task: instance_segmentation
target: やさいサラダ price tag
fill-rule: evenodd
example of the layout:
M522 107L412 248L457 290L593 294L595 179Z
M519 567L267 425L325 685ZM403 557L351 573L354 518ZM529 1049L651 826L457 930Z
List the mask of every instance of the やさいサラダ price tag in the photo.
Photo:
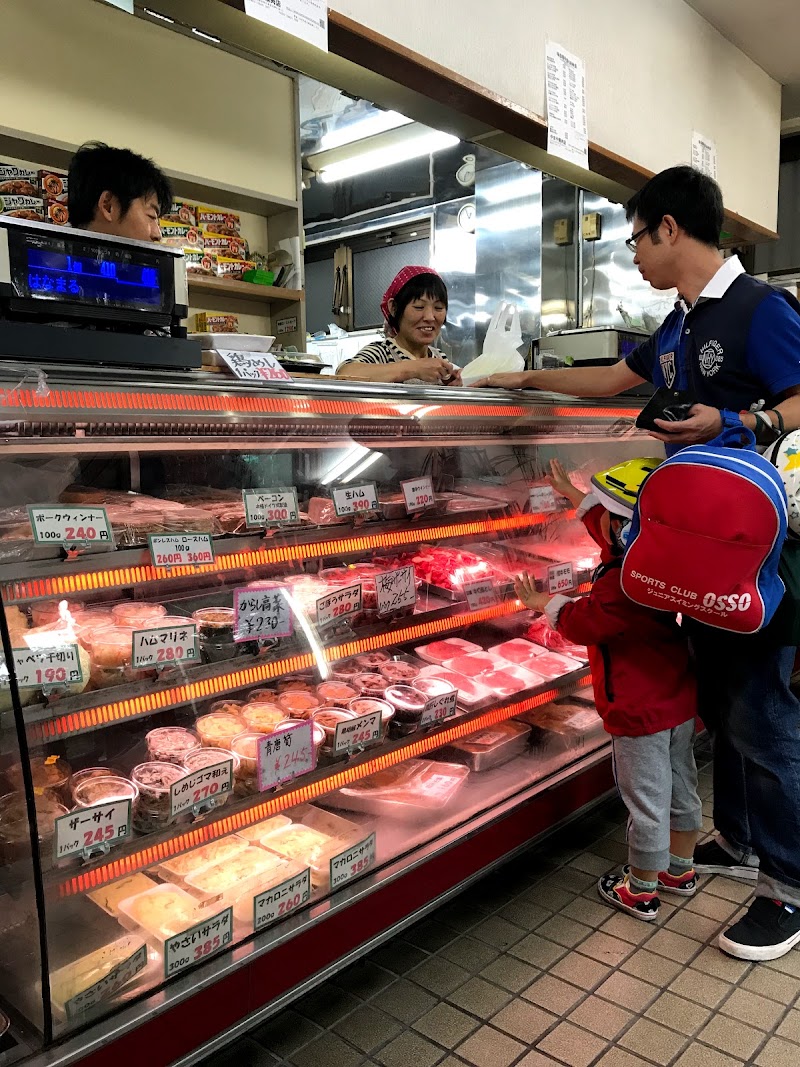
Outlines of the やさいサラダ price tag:
M260 791L273 788L313 770L316 765L316 750L313 740L313 730L311 721L304 721L290 728L266 735L260 739L258 747L258 782Z
M433 506L435 502L432 479L428 476L402 481L401 488L403 492L406 510L408 514L414 514L425 510Z
M78 646L74 643L50 647L30 649L13 648L14 669L17 685L23 688L56 687L82 683L84 679Z
M547 585L549 594L553 594L564 593L573 590L575 586L573 563L561 563L553 565L547 567Z
M426 704L420 722L421 728L433 725L456 715L457 709L458 690L432 697Z
M463 588L470 610L478 610L496 605L498 601L497 592L492 578L488 578L464 583Z
M333 749L334 754L346 753L356 748L367 746L373 744L382 738L382 715L380 710L366 715L338 723L335 731Z
M184 662L194 663L198 661L197 645L197 628L195 623L187 621L186 625L137 630L132 631L132 668L137 669L154 667L161 668Z
M57 862L69 856L84 853L88 854L96 850L105 851L110 847L123 841L131 836L131 799L120 800L76 810L55 820L54 857Z
M367 483L362 485L332 489L332 496L336 515L342 517L367 513L379 510L379 500L375 483Z
M237 378L248 381L291 381L291 377L271 353L244 352L233 350L223 350L217 349L218 353Z
M210 533L177 533L161 535L149 535L150 554L153 565L159 567L188 566L214 563L213 539Z
M370 836L354 846L331 858L330 863L330 884L332 890L340 887L350 880L363 874L374 866L376 857L376 835L374 831Z
M379 616L387 615L401 608L414 605L416 601L416 590L415 569L413 565L394 569L380 573L376 577L376 587L378 611Z
M296 489L292 487L256 490L243 490L243 500L245 509L246 523L247 527L260 528L274 524L297 523L299 519L299 503Z
M278 637L287 637L293 634L293 620L292 611L283 588L276 585L253 588L247 587L236 589L234 593L235 626L234 641L241 642Z
M198 769L173 783L170 788L170 817L174 817L192 808L210 804L229 795L233 787L233 760L230 759Z
M322 628L332 623L362 611L362 587L359 583L352 586L344 587L316 600L317 627Z
M64 1003L64 1010L68 1020L76 1021L123 987L145 968L148 958L146 945L140 945L129 957L118 964L103 977L93 984Z
M35 544L79 544L84 543L114 545L113 534L105 508L92 506L81 507L57 506L31 506L27 507Z
M177 935L164 941L164 973L166 978L172 977L224 949L232 942L233 926L233 908L229 907Z
M254 896L254 931L257 932L289 914L307 902L311 895L310 868L302 872L272 888Z
M535 486L530 489L529 500L530 498L530 511L533 513L551 513L557 511L558 507L554 490L550 485Z

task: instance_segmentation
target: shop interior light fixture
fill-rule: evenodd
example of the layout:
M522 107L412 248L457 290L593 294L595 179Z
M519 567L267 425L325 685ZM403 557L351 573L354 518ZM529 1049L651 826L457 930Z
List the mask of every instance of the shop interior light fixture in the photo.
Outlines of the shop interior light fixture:
M316 172L320 181L327 184L388 167L413 159L438 152L459 143L459 139L452 135L426 127L418 123L412 123L406 126L335 149L309 155L307 162L311 170Z
M350 124L339 127L325 134L320 141L321 150L329 150L345 146L385 132L411 124L413 120L395 111L384 111L376 109L373 113L366 117Z

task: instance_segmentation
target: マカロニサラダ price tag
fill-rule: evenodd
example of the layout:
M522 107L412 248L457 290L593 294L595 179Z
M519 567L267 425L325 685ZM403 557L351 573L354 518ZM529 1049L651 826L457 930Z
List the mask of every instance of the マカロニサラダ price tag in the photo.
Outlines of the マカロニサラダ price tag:
M313 740L313 729L311 721L303 721L292 727L264 736L259 740L258 751L258 782L260 791L270 789L311 771L316 767L316 750Z
M373 831L371 835L359 843L331 858L330 863L330 885L332 890L340 887L350 880L363 874L374 866L376 857L376 835Z
M415 568L411 565L379 573L376 577L376 587L378 611L379 616L387 615L404 607L413 606L416 602L416 583Z
M90 506L56 506L27 506L35 544L66 544L89 543L114 544L112 529L105 508Z
M145 968L148 958L146 945L142 944L126 959L118 964L95 983L66 1001L64 1007L68 1021L78 1021L84 1015L123 987Z
M164 941L164 970L165 978L169 978L188 969L224 949L232 942L233 928L233 909L229 907L177 935Z
M341 517L372 512L379 510L379 503L376 483L365 483L367 484L332 489L332 497L336 514Z
M433 725L456 715L458 694L457 690L432 697L426 704L420 722L421 728Z
M254 931L258 932L281 918L285 917L308 901L311 895L310 869L307 869L274 887L259 894L254 897Z
M174 817L190 809L228 796L233 789L233 760L229 759L199 769L174 782L170 788L170 817Z
M426 510L436 504L431 476L426 476L401 482L401 487L404 497L407 514L412 514Z
M84 679L78 646L73 643L49 647L24 649L20 648L13 649L14 668L17 686L28 688L67 686L82 683Z
M291 377L271 353L244 352L235 350L225 350L217 349L218 354L228 366L237 378L248 381L291 381Z
M333 752L337 754L348 752L356 748L370 745L381 739L383 730L382 725L382 713L377 711L354 719L343 721L337 724L334 737Z
M131 836L131 799L121 799L107 803L76 810L55 820L54 847L54 859L58 861L73 855L106 849L123 841Z
M160 668L183 662L193 663L198 661L196 642L197 628L195 622L188 622L184 625L137 630L132 631L132 667L136 669L155 667Z
M464 582L463 588L470 610L479 610L496 605L498 601L497 592L492 578L487 578L474 581Z
M548 485L530 487L530 511L533 513L550 513L555 512L558 508L554 489Z
M362 587L359 583L339 589L316 600L317 627L322 628L332 623L362 611Z
M253 588L249 587L239 588L234 591L235 626L234 642L242 642L275 637L287 637L293 634L293 619L292 612L283 587L276 585L266 585Z
M573 590L575 586L573 563L561 563L548 566L547 571L547 581L548 591L551 595L561 593Z
M161 535L149 535L150 554L153 565L159 567L188 566L214 563L213 539L210 533L177 533Z
M243 498L247 527L261 528L272 524L298 523L299 519L299 503L296 489L291 487L273 489L243 490Z

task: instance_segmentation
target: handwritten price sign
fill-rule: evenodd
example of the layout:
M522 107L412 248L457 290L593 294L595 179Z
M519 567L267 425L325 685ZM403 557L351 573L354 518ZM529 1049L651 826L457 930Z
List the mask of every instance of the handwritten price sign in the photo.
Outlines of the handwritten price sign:
M57 861L73 855L84 853L87 855L96 850L106 851L108 847L119 843L131 836L131 799L125 799L81 809L55 819L54 856Z
M551 595L570 591L575 588L574 572L572 563L562 563L549 566L547 569L547 581L548 591Z
M113 534L105 509L97 507L42 506L29 506L27 509L33 533L34 543L39 544L56 544L97 543L113 545Z
M259 528L274 524L297 523L299 519L299 503L296 489L291 487L273 489L243 490L243 498L247 526Z
M308 902L311 895L310 870L307 868L301 873L254 897L254 931L257 932L272 924Z
M414 605L416 601L415 569L413 565L394 569L378 574L376 578L376 584L378 611L379 616L387 615L403 607Z
M234 642L242 642L277 637L289 637L293 632L293 621L292 612L283 588L277 585L254 588L242 588L234 590L235 627Z
M353 614L359 613L362 609L362 587L359 583L352 586L345 587L316 600L317 627L322 628Z
M205 804L210 805L217 800L228 795L233 787L233 763L232 759L198 769L175 782L170 786L170 816L174 817L188 810Z
M219 355L238 379L249 381L291 381L291 377L281 366L275 356L270 353L243 352L234 350L218 350Z
M410 514L421 512L433 506L435 502L432 480L430 477L422 477L417 479L402 481L401 486L404 497L406 510Z
M376 857L376 835L374 831L370 836L351 848L331 858L330 863L330 881L331 889L335 890L353 879L362 875L374 866Z
M312 771L316 766L316 750L313 741L312 722L304 721L293 727L260 738L258 749L258 779L260 791L270 789Z
M353 719L340 722L336 727L334 738L333 750L334 754L346 753L356 748L368 746L380 740L382 736L382 713L378 711Z
M224 949L233 941L233 911L230 907L167 940L164 944L164 968L165 978L170 978Z
M132 665L135 669L152 667L161 668L185 662L196 662L198 658L196 643L196 623L189 623L180 627L164 627L132 631Z
M207 533L180 533L164 535L149 535L150 554L153 565L157 567L188 566L214 563L214 554L212 536Z
M336 515L342 517L367 513L379 510L379 500L375 483L366 483L366 484L342 488L333 488L332 495Z

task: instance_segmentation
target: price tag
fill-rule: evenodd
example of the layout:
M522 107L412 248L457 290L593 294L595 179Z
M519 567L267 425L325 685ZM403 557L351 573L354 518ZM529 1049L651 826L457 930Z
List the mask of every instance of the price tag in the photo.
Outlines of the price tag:
M276 488L259 490L243 490L243 497L247 527L260 528L274 524L295 523L299 522L299 506L296 488Z
M571 590L575 587L573 564L568 562L548 566L547 571L547 581L548 591L551 595L559 593L564 593Z
M164 942L164 975L168 979L223 950L233 942L233 908L229 907Z
M212 802L229 794L233 787L233 760L229 759L197 770L174 782L170 788L170 817L174 817L194 807Z
M376 483L367 483L362 485L332 489L332 497L336 514L341 517L371 512L379 510L379 504Z
M380 710L372 713L349 720L342 721L336 727L333 748L334 754L346 753L356 748L370 745L381 739L383 730L382 723L382 715Z
M432 481L431 477L422 477L417 479L402 481L401 486L403 492L407 513L412 514L426 510L435 504L435 500Z
M78 646L74 644L66 644L46 648L26 649L13 649L15 676L19 687L37 688L44 686L65 686L82 683L84 679Z
M197 638L197 628L195 623L187 621L186 625L138 630L132 632L132 667L136 669L155 667L160 668L183 662L196 662L198 657L196 642Z
M31 506L27 508L32 529L34 542L38 544L60 544L91 543L114 544L113 535L106 511L100 507L57 506Z
M64 1006L67 1019L71 1021L77 1021L86 1013L123 987L146 967L148 959L146 945L141 945L134 953L117 965L102 978L82 992L67 1000Z
M56 861L81 853L88 854L95 850L107 851L110 846L117 844L131 836L131 799L125 799L76 810L55 820L54 857Z
M261 737L258 747L258 782L260 791L270 789L312 771L316 766L316 748L313 742L312 722L304 721L291 728Z
M416 605L416 595L415 568L411 565L394 569L378 574L376 578L377 603L379 616L389 614L403 607Z
M444 720L456 716L457 710L458 690L433 697L427 702L420 721L420 727L423 728L434 725Z
M332 623L362 610L362 587L360 584L345 587L316 600L317 627L322 628Z
M242 352L233 350L224 350L218 349L217 352L238 379L249 381L291 381L291 377L271 353Z
M470 610L478 610L496 605L498 601L497 593L492 579L488 578L464 583L463 588Z
M530 511L533 513L551 513L558 510L558 506L554 490L550 485L535 486L530 489L529 500L530 498Z
M301 873L254 897L254 931L258 932L282 918L307 902L310 898L311 892L310 869L307 868Z
M148 535L152 564L157 567L187 566L213 563L215 558L211 533L180 533L163 535Z
M351 848L331 858L330 863L330 884L331 890L335 890L354 878L358 877L374 866L376 855L376 835L374 831L370 836Z
M255 588L239 588L234 591L235 627L234 642L242 642L275 637L287 637L293 634L293 618L291 608L286 598L284 588L278 585L266 586Z

